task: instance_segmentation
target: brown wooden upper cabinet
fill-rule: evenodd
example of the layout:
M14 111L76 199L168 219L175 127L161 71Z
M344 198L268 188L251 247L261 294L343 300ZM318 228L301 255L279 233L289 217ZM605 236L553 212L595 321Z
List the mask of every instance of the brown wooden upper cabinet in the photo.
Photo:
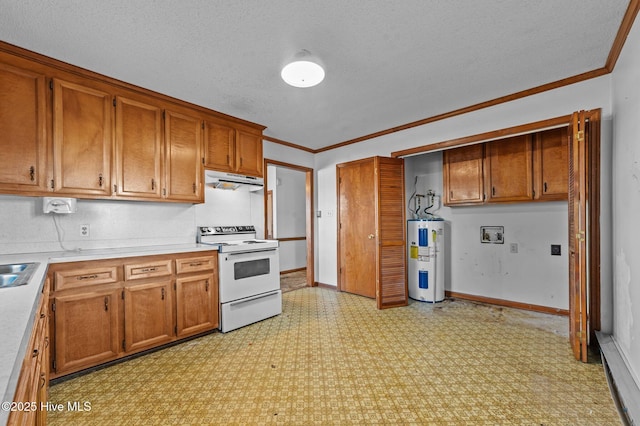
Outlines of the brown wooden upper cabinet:
M197 117L166 110L165 115L165 177L166 197L175 200L198 202L204 201L203 181L202 156L202 121Z
M163 123L162 108L154 104L117 96L116 101L116 185L115 189L118 196L152 198L158 199L162 197L163 177L162 169L163 161Z
M526 201L533 198L532 161L532 142L530 134L485 143L485 186L486 198L488 202L501 202Z
M568 139L567 128L564 127L536 133L535 144L534 171L534 184L535 198L541 200L567 200L568 188Z
M567 128L558 128L527 135L523 135L447 150L443 154L443 191L444 205L469 205L491 203L567 200L568 160Z
M238 125L216 118L205 119L204 142L204 165L206 169L236 173L253 176L263 177L262 133L258 130Z
M447 150L443 152L444 203L448 205L465 204L476 204L484 202L484 189L483 168L484 144L478 144Z
M52 193L79 198L115 199L188 202L195 203L204 202L203 168L207 168L261 177L263 173L262 140L263 127L115 80L0 42L0 155L4 161L0 174L0 194L9 193L33 196L45 196Z
M46 191L47 185L46 161L47 157L46 151L47 135L46 126L47 100L46 80L44 75L0 62L0 149L3 163L0 169L0 191Z
M80 194L106 196L111 195L111 172L112 136L112 96L103 90L86 85L53 79L53 165L54 175L52 187L55 192L71 195Z

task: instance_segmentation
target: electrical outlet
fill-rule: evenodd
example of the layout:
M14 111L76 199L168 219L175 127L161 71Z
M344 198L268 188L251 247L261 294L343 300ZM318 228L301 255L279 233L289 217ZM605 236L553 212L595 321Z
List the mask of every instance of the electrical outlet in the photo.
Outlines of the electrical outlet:
M561 245L557 244L552 244L551 247L551 255L560 256L561 254Z
M518 253L518 244L516 243L511 243L510 246L510 253Z
M88 224L84 224L80 225L80 236L84 238L86 238L90 237L90 225Z

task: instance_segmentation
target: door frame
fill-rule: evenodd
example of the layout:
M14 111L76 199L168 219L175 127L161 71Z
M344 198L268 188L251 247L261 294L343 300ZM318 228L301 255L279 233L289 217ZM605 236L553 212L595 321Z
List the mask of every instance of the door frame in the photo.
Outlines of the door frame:
M586 250L588 254L587 278L587 297L588 309L587 330L580 331L589 331L589 341L594 341L593 336L601 327L601 278L600 274L601 238L599 223L600 215L600 181L601 177L600 160L600 122L601 108L583 112L587 118L598 123L599 125L588 127L591 139L586 157L585 167L587 192L587 233ZM434 152L471 144L481 143L516 135L535 132L558 127L571 126L573 114L571 114L507 128L440 142L391 153L391 157L401 157L423 153ZM569 313L581 311L571 304L575 301L570 298ZM571 281L572 277L568 277L568 291L571 287ZM570 148L569 156L574 155ZM571 262L571 256L568 256L568 262Z
M306 246L306 280L307 286L317 286L315 279L314 235L314 205L313 201L314 187L314 169L280 161L264 158L263 162L264 178L264 209L265 233L267 228L268 189L268 175L267 171L269 165L279 167L287 168L305 173L305 202L306 226L305 230Z

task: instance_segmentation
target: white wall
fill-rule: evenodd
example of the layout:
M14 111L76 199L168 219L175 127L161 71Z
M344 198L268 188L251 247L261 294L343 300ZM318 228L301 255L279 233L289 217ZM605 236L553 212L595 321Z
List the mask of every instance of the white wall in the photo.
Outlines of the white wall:
M316 230L318 281L329 285L337 285L336 260L337 230L335 214L336 204L335 164L376 155L389 156L391 152L505 128L570 114L575 111L601 108L603 122L602 141L605 151L611 144L611 112L610 87L611 77L608 75L459 116L387 135L371 140L316 154L315 168L317 173L317 207L324 212ZM566 298L554 289L545 290L547 297L543 300L531 290L540 285L537 276L519 276L517 288L503 277L508 266L503 264L501 269L495 268L490 280L488 276L482 287L483 295L557 307L567 307ZM554 239L551 234L538 238L528 234L516 234L522 245L518 257L526 272L539 268L542 260L545 268L557 259L543 254ZM514 207L521 218L513 225L521 230L525 229L524 221L543 215L552 215L556 228L548 228L550 232L566 235L566 230L556 218L562 215L556 203L550 203L543 207ZM603 276L603 303L602 308L603 330L611 325L612 307L607 298L611 290L611 276ZM475 294L474 287L456 272L450 285L452 289ZM492 258L489 249L481 246L469 248L468 260ZM603 239L602 274L610 270L610 248ZM512 223L511 212L505 209L495 217L507 225ZM602 174L606 176L611 173L611 166L605 153L602 164ZM611 223L601 221L601 233L607 236L611 231ZM602 218L610 214L610 205L602 204ZM562 241L558 240L566 254L566 237L561 237ZM488 207L489 211L476 208L476 213L489 212L496 209ZM535 247L535 255L527 255L531 247ZM497 265L498 256L494 254L495 261L491 265ZM469 227L479 225L469 220ZM491 264L482 259L486 268ZM558 268L554 277L562 274ZM560 258L564 262L567 258L563 254ZM494 285L490 284L491 279L496 279ZM548 208L549 212L539 211Z
M637 19L627 39L612 76L612 91L614 120L612 161L613 165L612 181L613 187L613 228L614 286L613 304L614 308L613 337L637 384L640 388L640 246L638 238L640 234L640 224L638 220L640 212L640 86L637 81L640 74L640 23Z
M1 195L0 200L0 253L19 253L63 250L59 242L57 228L60 234L64 248L72 250L83 249L190 243L195 241L195 207L190 204L89 200L77 200L77 213L66 215L42 214L42 199L38 197L28 197ZM82 224L90 224L90 237L81 239L79 229Z
M230 190L215 189L207 186L205 189L205 203L194 206L195 220L197 226L217 225L254 225L256 228L256 233L261 237L264 233L264 190L252 192L240 189L234 191Z
M77 200L77 213L65 215L42 214L42 199L38 197L29 197L0 195L0 253L20 253L44 251L75 250L171 244L195 243L196 225L224 225L255 224L258 232L262 234L264 220L263 191L252 193L245 191L225 191L206 187L205 192L205 203L201 204L100 200ZM90 237L80 237L80 226L84 224L90 224Z

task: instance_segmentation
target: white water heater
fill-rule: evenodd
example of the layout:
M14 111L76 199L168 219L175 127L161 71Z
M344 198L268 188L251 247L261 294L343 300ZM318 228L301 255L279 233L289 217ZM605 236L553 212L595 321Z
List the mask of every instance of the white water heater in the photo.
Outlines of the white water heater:
M444 269L444 220L440 218L430 219L412 219L407 221L407 235L408 283L409 297L416 300L428 302L439 302L444 300L445 291L444 286L445 280Z

